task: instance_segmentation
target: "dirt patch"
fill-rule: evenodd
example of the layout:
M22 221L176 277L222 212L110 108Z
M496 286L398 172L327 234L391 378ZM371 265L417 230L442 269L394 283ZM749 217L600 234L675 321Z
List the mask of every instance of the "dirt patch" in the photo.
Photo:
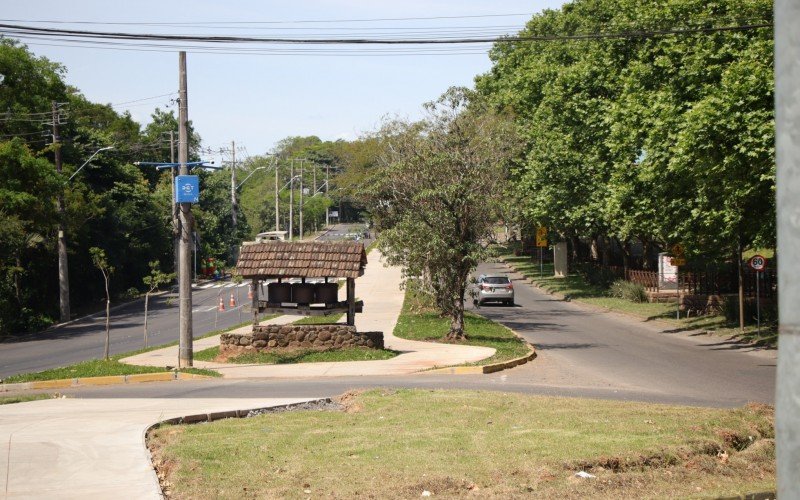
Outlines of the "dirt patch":
M252 410L247 414L245 418L249 418L261 415L277 413L300 411L341 411L344 409L342 405L335 401L328 399L324 399L320 400L312 401L302 403L283 406Z
M339 396L335 397L334 401L339 404L344 412L349 413L358 413L363 410L363 406L358 401L358 397L366 391L366 389L357 389L348 391Z

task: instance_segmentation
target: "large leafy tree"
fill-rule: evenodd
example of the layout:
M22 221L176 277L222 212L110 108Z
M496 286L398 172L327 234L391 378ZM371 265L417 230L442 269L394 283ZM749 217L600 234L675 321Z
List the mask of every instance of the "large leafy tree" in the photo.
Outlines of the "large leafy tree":
M737 245L771 245L774 241L774 167L772 109L772 43L769 29L657 37L637 37L539 43L524 42L499 44L492 50L493 70L477 79L478 90L499 108L512 111L527 145L514 181L528 219L549 225L566 236L618 238L622 242L635 238L664 246L682 241L691 253L713 259L728 256ZM702 2L698 0L672 0L655 4L636 1L579 0L533 17L520 35L567 35L735 25L770 21L772 4L765 0Z
M420 278L433 296L442 314L450 318L449 341L464 338L464 302L470 273L487 254L485 245L497 218L501 200L504 195L507 168L516 143L513 127L504 117L487 109L478 101L470 101L471 93L463 89L451 89L437 101L427 105L428 117L420 122L393 121L386 124L380 132L383 147L378 164L371 170L366 199L382 233L380 247L391 263L402 266L406 278Z

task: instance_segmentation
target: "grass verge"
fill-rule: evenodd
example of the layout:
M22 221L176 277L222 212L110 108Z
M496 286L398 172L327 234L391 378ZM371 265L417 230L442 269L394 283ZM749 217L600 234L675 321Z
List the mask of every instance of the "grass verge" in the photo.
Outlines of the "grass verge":
M310 411L278 412L245 419L227 419L203 425L163 426L150 433L149 443L159 475L164 475L170 498L306 498L312 497L415 498L426 492L446 498L476 495L488 498L622 498L729 497L775 489L773 413L771 407L755 405L727 410L482 392L379 389L340 398L344 411ZM585 480L574 475L581 469L596 477Z
M675 327L670 332L702 330L719 336L734 337L744 342L765 347L775 347L777 343L777 327L773 325L762 326L760 336L754 325L747 325L744 331L740 331L737 324L730 324L724 316L708 315L676 318L676 302L648 303L637 303L622 298L610 297L605 289L589 284L578 273L571 273L565 278L554 278L552 263L544 263L541 275L538 261L527 256L517 256L500 250L500 256L508 265L546 291L568 296L573 300L614 311L632 315L649 321L659 320L671 323Z
M465 312L465 330L467 338L462 344L496 348L496 353L492 357L470 364L480 366L507 361L525 356L529 353L528 345L505 326L473 313ZM449 318L444 318L430 307L411 287L407 287L403 305L398 321L393 333L398 337L411 340L430 341L441 341L449 330L450 322Z
M345 315L341 314L333 314L335 315L323 316L307 316L298 320L293 322L293 324L298 325L308 325L331 324L336 323Z
M383 360L395 357L398 353L394 351L360 348L349 348L336 350L322 351L306 350L282 353L253 352L227 358L225 362L240 364L283 364L328 362L361 361ZM195 359L205 361L217 361L219 354L219 347L214 347L195 353Z
M32 401L57 398L61 396L58 394L51 394L42 393L38 394L31 394L12 396L8 396L0 397L0 405L13 404Z

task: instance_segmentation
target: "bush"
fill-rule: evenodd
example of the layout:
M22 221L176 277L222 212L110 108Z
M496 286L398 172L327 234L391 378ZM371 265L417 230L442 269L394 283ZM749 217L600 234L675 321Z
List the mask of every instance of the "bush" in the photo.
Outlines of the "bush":
M616 280L610 285L609 294L610 296L624 299L639 303L647 302L648 298L645 289L642 285L623 280Z
M140 292L137 288L133 287L130 287L129 289L122 294L121 298L124 300L131 300L136 298L140 296Z
M727 295L724 298L723 309L727 322L738 324L739 318L738 295ZM761 324L767 323L776 322L778 318L776 301L762 298L760 306L761 312ZM756 324L757 320L757 305L754 297L746 297L744 302L745 324Z
M611 270L601 266L588 263L577 264L576 268L577 272L584 278L587 283L607 290L617 278Z

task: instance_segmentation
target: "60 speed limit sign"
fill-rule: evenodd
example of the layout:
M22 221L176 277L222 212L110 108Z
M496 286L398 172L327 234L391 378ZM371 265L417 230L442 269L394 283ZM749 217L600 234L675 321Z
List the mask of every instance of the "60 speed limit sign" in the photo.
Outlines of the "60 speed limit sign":
M760 255L754 255L749 261L749 266L756 271L761 272L766 268L767 260L766 258Z

